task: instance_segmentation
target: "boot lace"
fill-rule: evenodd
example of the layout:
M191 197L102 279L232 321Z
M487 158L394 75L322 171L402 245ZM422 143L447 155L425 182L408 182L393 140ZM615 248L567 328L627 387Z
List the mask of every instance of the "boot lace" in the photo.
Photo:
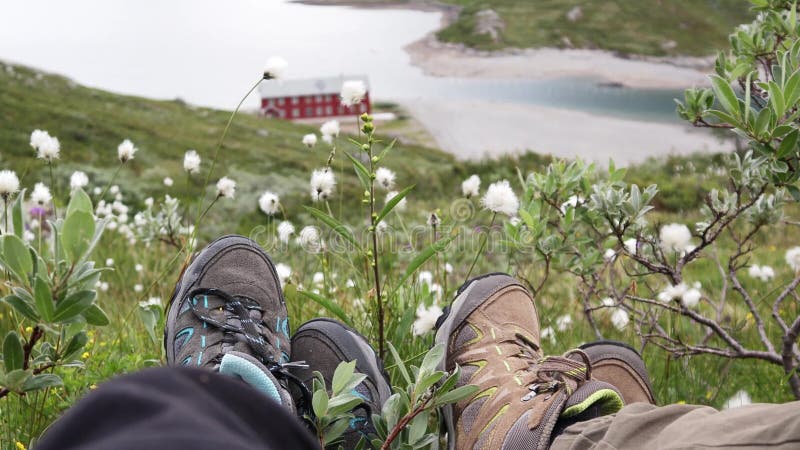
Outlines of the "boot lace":
M523 382L527 384L530 392L526 393L520 400L528 401L540 394L547 394L546 400L556 392L564 388L569 396L579 385L591 378L591 363L587 354L579 349L570 350L561 356L554 356L538 357L539 346L520 333L516 333L516 339L520 350L516 357L525 360L528 365L523 371ZM580 362L569 357L577 354L580 358Z

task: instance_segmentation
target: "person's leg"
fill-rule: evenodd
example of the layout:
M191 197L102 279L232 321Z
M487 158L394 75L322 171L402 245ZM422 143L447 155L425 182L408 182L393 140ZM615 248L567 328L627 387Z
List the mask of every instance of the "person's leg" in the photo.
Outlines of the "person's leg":
M779 449L800 449L800 401L783 404L757 404L720 411L705 406L693 405L672 405L661 407L644 403L635 403L625 407L619 413L574 424L567 428L552 443L551 449L558 450L609 449L683 449L694 448Z
M123 376L102 384L75 405L59 420L50 427L36 446L38 450L97 449L195 449L199 450L236 449L312 449L317 444L302 424L290 412L240 380L201 369L191 368L157 368Z

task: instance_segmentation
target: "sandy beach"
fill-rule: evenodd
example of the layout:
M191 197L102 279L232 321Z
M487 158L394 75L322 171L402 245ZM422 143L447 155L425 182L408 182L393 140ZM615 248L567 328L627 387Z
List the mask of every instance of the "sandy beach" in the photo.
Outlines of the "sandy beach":
M422 101L404 105L414 117L421 121L443 149L463 159L476 159L503 154L521 153L527 150L568 158L579 158L604 164L613 159L620 166L642 161L653 155L687 154L695 152L721 152L730 150L731 142L722 142L705 129L696 129L689 126L646 122L590 114L578 111L507 103L464 101Z

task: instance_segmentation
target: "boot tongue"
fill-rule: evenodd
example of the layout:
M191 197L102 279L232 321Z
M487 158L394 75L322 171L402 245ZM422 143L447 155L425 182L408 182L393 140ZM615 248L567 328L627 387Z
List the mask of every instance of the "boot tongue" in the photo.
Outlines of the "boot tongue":
M253 357L245 353L234 351L230 351L223 356L218 370L220 374L231 376L240 379L273 400L293 411L294 411L291 398L276 378L266 367Z
M621 394L613 385L600 381L592 380L582 384L568 399L564 408L560 415L560 419L566 419L578 416L584 413L594 411L593 417L586 417L586 419L592 418L615 413L619 411L624 405Z

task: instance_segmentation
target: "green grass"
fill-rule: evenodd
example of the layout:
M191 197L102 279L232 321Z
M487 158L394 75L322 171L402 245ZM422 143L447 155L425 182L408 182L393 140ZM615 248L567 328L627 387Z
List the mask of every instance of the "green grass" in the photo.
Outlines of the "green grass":
M445 0L441 2L462 8L456 20L438 33L439 40L460 43L476 49L493 50L508 48L566 47L567 40L576 48L603 49L622 53L659 56L676 55L707 56L710 49L727 47L727 36L736 25L752 21L754 15L749 10L750 1L744 0L618 0L600 1L578 0ZM495 42L489 35L475 33L476 13L487 9L493 9L506 24ZM407 0L365 0L351 3L381 4L414 3ZM578 5L584 14L575 23L568 20L566 14ZM665 43L674 41L674 48L665 47ZM330 0L330 4L339 0Z
M0 169L12 168L22 175L25 188L50 179L44 164L34 159L27 139L34 128L46 129L62 141L62 160L55 165L56 192L65 199L70 171L80 169L90 174L91 186L103 186L117 166L116 145L128 137L141 149L122 170L118 181L127 204L138 210L147 196L175 195L192 207L203 192L209 193L219 176L228 175L240 182L235 201L220 200L201 229L201 245L218 234L235 232L250 234L256 224L274 226L257 209L256 198L265 188L280 192L289 219L299 226L316 223L300 206L310 203L306 189L310 171L323 165L329 151L322 145L311 151L300 144L301 136L316 128L242 114L236 118L208 188L199 177L187 179L182 170L183 151L195 147L204 158L203 173L208 170L212 152L230 112L118 95L79 86L59 76L39 75L31 69L15 66L12 71L0 71ZM41 393L0 399L0 448L10 447L17 438L27 445L89 389L113 376L164 363L158 322L153 340L139 316L138 302L152 296L169 299L184 256L165 243L131 245L109 231L94 255L96 262L114 258L114 271L102 276L111 288L97 299L112 321L109 326L95 329L83 359L85 367L59 368L66 385L52 390L46 401ZM490 182L508 178L519 192L516 173L542 170L551 158L531 153L484 162L458 162L445 153L429 147L400 145L384 164L397 172L399 186L416 184L406 212L390 215L391 235L400 242L383 254L380 265L389 286L395 286L415 252L429 243L429 231L424 224L426 214L434 210L451 219L463 206L474 211L461 225L465 235L491 219L475 202L458 201L461 180L473 172L481 174L484 189ZM660 401L720 405L738 389L747 389L756 401L785 401L791 399L779 370L761 363L702 357L675 360L651 345L643 350ZM305 320L330 313L316 304L293 293L298 286L312 287L314 272L325 272L328 281L320 291L344 309L359 331L375 340L374 316L367 315L356 299L369 299L371 288L355 258L346 252L332 252L325 258L305 253L294 247L271 249L276 260L292 266L294 275L287 296L293 330ZM705 190L724 182L714 171L719 157L697 156L647 162L629 171L628 180L643 184L658 183L666 188L659 197L659 210L650 217L651 223L692 222L697 219L697 180ZM542 327L555 326L556 317L570 313L574 319L573 327L556 333L556 341L543 343L548 354L557 354L594 338L575 299L579 294L573 278L557 275L537 298ZM422 352L431 344L432 335L409 339L410 322L419 303L431 304L433 296L415 283L404 283L389 301L388 337L409 362L418 364ZM759 238L754 261L775 266L780 282L791 275L782 260L785 249L796 244L798 233L788 225ZM357 226L365 216L354 175L335 164L343 188L331 204L334 214ZM543 270L522 256L512 257L501 251L491 251L481 257L475 273L501 270L535 278ZM452 264L455 272L439 279L447 284L443 304L463 281L476 248L465 245L449 249L442 258ZM718 275L712 263L704 259L688 277L702 282L709 295L720 291ZM745 323L738 332L748 345L756 345L756 337L741 308L731 308L727 320ZM0 335L13 328L25 335L27 324L11 316L8 306L0 303ZM640 345L631 327L619 332L601 317L605 337ZM676 333L697 334L697 330L676 322ZM350 144L340 136L337 162ZM175 186L168 189L161 182L166 175L175 179ZM354 287L344 288L347 278L357 281ZM134 292L136 284L144 285L144 292ZM142 273L134 270L135 263L144 265ZM418 231L408 239L406 228ZM423 269L434 271L430 261ZM722 242L723 252L731 244Z

